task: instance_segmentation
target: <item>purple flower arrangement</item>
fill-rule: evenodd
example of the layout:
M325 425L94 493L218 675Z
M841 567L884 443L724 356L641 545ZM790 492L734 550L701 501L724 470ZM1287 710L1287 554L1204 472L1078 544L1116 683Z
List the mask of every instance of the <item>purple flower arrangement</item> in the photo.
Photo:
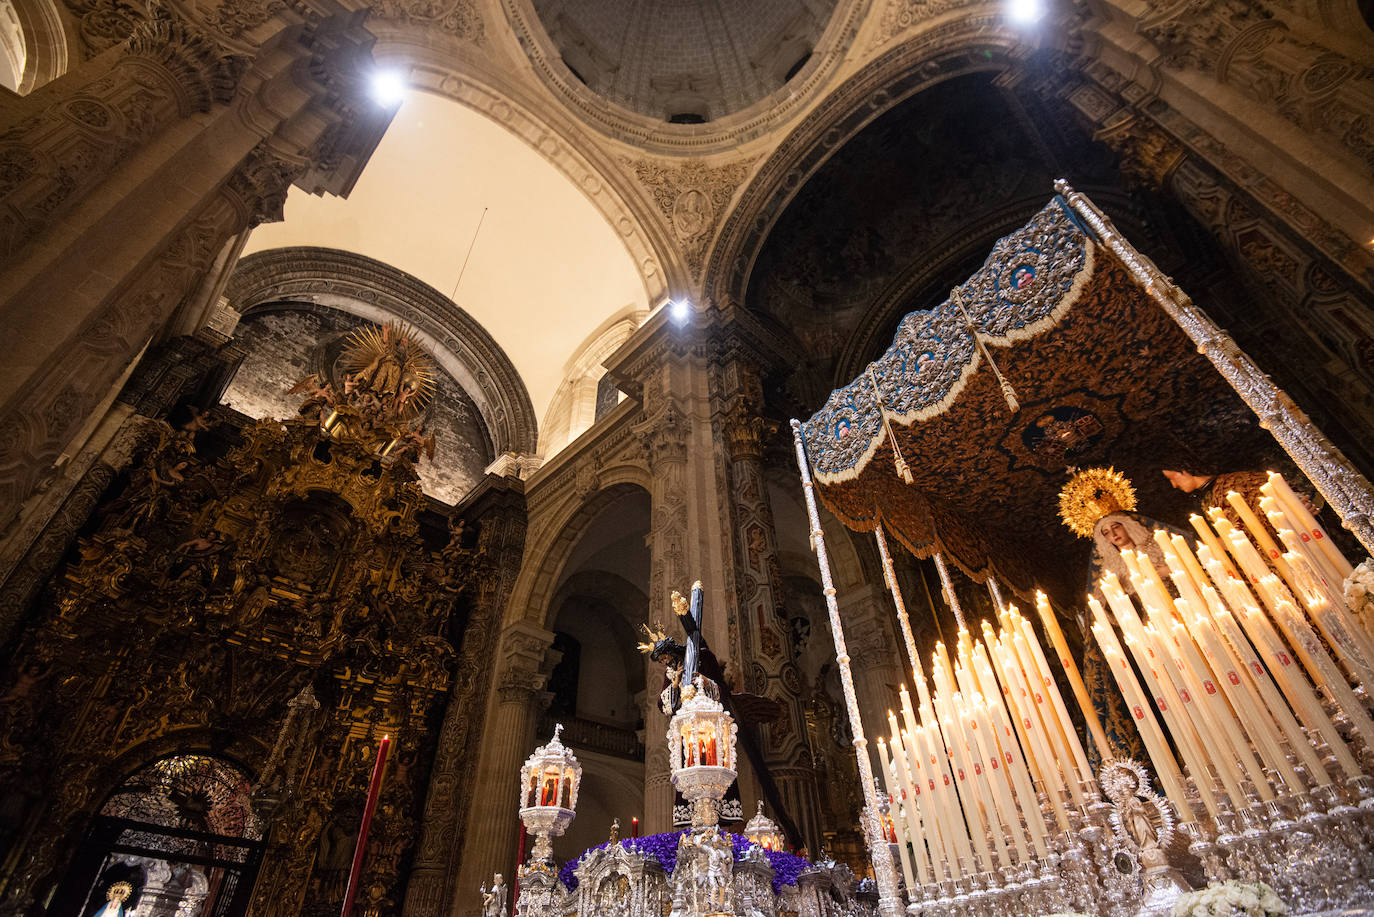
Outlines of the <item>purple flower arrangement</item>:
M619 840L617 843L627 850L656 860L669 875L675 869L678 845L685 831L675 831ZM781 851L763 850L775 873L772 882L774 894L780 893L782 886L795 885L801 872L813 864L801 856ZM609 841L588 849L563 865L559 872L560 881L570 890L576 890L578 882L573 870L594 850L603 850L611 845ZM743 858L751 845L748 837L726 832L732 843L733 855L736 862Z

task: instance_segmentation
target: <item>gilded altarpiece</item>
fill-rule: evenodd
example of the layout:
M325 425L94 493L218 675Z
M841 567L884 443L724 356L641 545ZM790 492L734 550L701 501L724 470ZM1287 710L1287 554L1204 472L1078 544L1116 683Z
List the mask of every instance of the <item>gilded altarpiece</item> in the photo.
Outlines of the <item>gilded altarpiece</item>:
M320 385L294 419L258 421L241 429L196 417L180 430L160 423L157 441L134 467L126 487L104 502L77 551L47 588L34 624L15 646L0 700L0 794L6 809L5 910L15 913L56 889L59 898L84 879L67 866L106 797L128 774L170 753L210 754L239 763L252 779L251 806L269 827L250 912L256 915L338 913L372 764L382 735L392 736L392 757L372 830L358 898L360 914L399 912L445 698L474 590L484 579L483 532L427 510L414 468L427 444L405 413L405 385L376 372L374 384ZM287 704L311 688L319 707Z

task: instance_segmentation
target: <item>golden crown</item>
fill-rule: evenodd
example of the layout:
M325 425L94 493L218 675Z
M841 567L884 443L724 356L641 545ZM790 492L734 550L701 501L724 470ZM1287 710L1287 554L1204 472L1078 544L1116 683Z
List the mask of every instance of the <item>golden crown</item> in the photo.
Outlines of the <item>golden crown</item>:
M637 644L638 651L645 655L650 654L658 643L667 638L666 632L659 629L657 625L653 628L646 624L641 624L641 629L648 641Z
M1080 537L1091 537L1097 521L1112 513L1133 511L1137 505L1135 491L1129 480L1113 468L1091 468L1076 472L1061 490L1059 496L1060 516L1065 525Z

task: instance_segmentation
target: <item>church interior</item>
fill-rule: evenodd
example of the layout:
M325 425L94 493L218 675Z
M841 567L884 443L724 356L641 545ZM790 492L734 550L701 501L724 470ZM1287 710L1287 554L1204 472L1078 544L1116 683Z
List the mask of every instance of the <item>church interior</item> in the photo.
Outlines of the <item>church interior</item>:
M0 786L0 913L37 917L916 917L1351 914L1374 912L1374 84L1374 1L1326 0L0 0Z

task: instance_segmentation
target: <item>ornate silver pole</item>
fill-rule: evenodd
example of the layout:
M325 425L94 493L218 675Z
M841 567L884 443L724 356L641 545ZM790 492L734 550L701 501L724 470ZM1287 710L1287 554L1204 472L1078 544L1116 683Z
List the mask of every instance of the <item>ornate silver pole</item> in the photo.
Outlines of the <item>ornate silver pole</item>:
M987 580L987 584L994 606L995 613L999 616L1006 607L999 585L995 576L989 575Z
M963 615L962 608L956 593L942 553L937 551L932 556L940 577L945 597L951 608L955 617L960 632L967 630Z
M874 777L867 751L867 740L864 733L834 587L799 421L794 418L791 423L810 526L810 540L817 558L852 734L861 785L864 791L865 807L860 817L874 871L879 894L879 912L885 917L901 917L903 909L894 864L887 845L874 822L877 817L879 802L874 789Z
M880 555L885 579L895 605L899 624L911 664L913 675L919 679L924 677L907 612L895 575L894 566L891 559L883 526L879 522L874 531L875 537Z
M1087 198L1062 179L1055 182L1055 188L1092 229L1099 239L1121 260L1150 295L1181 328L1253 411L1338 514L1367 550L1374 554L1374 491L1368 481L1273 381L1168 276L1123 238L1110 219Z

